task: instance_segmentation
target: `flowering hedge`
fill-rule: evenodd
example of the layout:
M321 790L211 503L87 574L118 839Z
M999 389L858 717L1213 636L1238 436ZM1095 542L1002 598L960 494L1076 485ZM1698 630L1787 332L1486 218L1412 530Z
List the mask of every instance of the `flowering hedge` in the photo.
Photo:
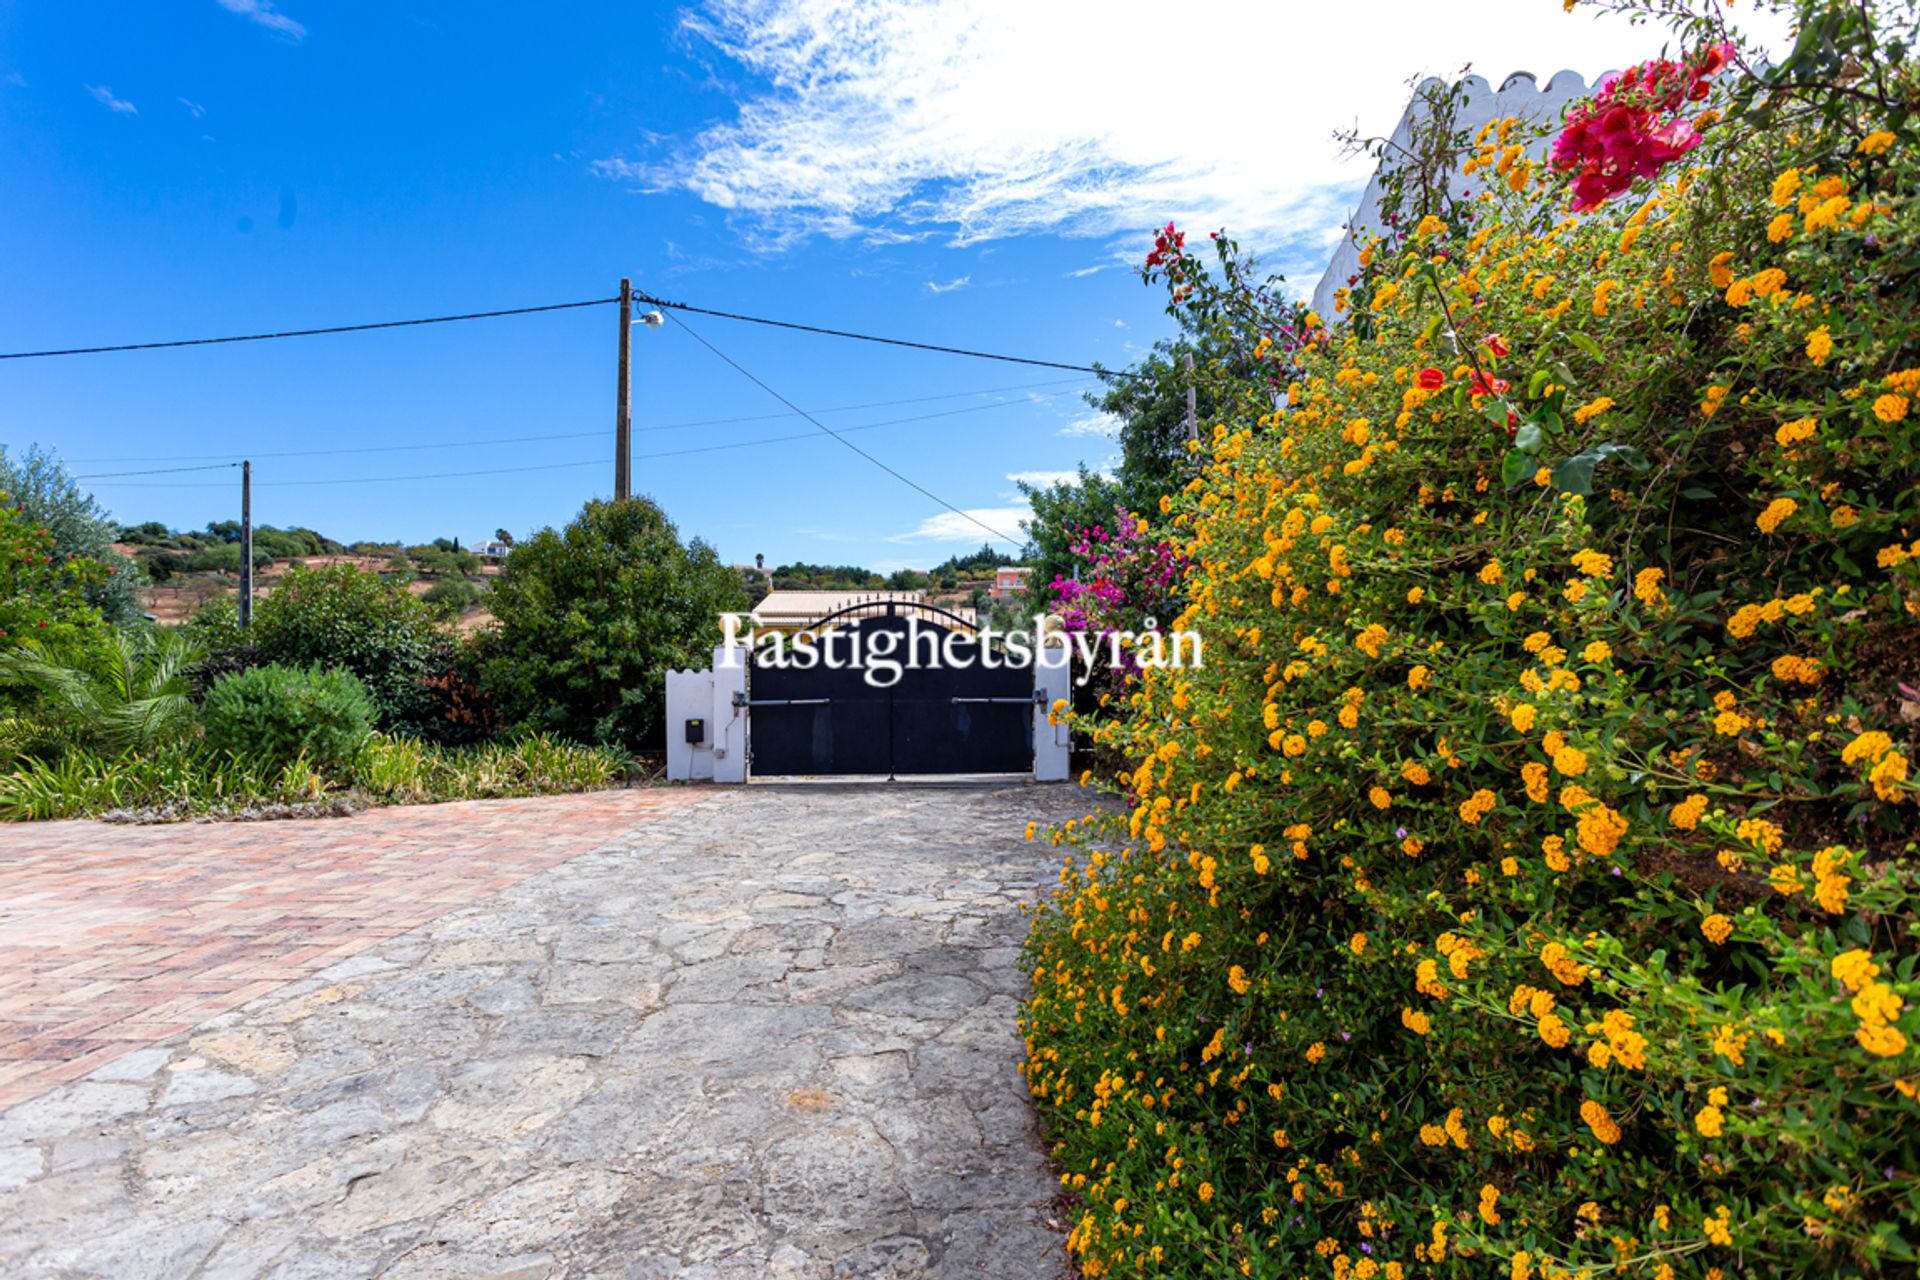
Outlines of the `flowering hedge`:
M1157 524L1187 565L1180 622L1206 634L1203 671L1144 671L1092 733L1125 756L1125 812L1053 834L1077 846L1031 936L1026 1070L1075 1208L1070 1247L1087 1275L1412 1276L1912 1274L1920 1247L1914 754L1920 710L1920 218L1910 11L1820 6L1803 11L1801 48L1761 78L1708 13L1683 25L1689 59L1641 80L1655 100L1610 146L1586 138L1552 156L1510 120L1471 140L1464 165L1485 194L1416 211L1370 247L1340 323L1283 346L1298 375L1279 411L1256 379ZM1154 264L1186 307L1232 300L1179 243Z

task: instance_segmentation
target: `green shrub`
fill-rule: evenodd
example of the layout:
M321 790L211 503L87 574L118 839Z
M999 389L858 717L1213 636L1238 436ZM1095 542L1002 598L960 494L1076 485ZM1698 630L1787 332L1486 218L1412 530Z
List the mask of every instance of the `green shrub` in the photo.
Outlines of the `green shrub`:
M208 691L201 712L210 746L281 765L303 756L323 769L345 764L354 758L373 725L376 709L363 684L350 673L341 670L301 669L269 664L222 676Z
M1204 668L1143 672L1094 733L1124 757L1125 814L1054 834L1083 842L1030 936L1025 1068L1073 1201L1072 1247L1086 1276L1911 1277L1920 1245L1920 937L1915 639L1920 638L1920 154L1911 6L1803 5L1799 48L1759 79L1747 58L1725 66L1712 103L1678 100L1668 141L1707 129L1693 153L1629 195L1570 219L1568 179L1607 180L1603 166L1544 174L1523 122L1493 122L1463 153L1486 198L1453 202L1453 166L1369 246L1338 329L1266 302L1223 236L1218 271L1166 234L1152 258L1176 305L1238 329L1246 366L1157 527L1183 558L1181 625L1204 635ZM1718 64L1709 17L1681 45L1694 68ZM1619 142L1631 149L1652 135L1618 102Z
M274 590L256 604L250 638L262 661L289 666L344 670L358 677L375 703L379 728L430 735L438 731L437 699L426 682L443 671L450 647L427 607L400 587L344 564L314 568L295 566Z
M83 750L68 751L53 761L27 759L0 777L0 821L25 821L96 817L119 810L161 819L241 813L273 805L310 806L329 799L330 784L309 759L299 758L277 765L253 756L240 756L191 744L163 744L114 756Z
M196 743L158 743L146 749L110 755L74 748L51 760L25 758L0 776L0 821L50 820L120 814L153 821L244 815L289 805L288 815L340 812L361 804L388 805L531 796L603 789L620 785L631 769L632 759L617 749L580 746L541 734L469 748L449 748L411 738L392 738L376 733L367 736L347 766L323 765L308 754L279 762ZM0 720L0 751L5 749L8 722Z
M448 576L437 579L421 596L421 601L441 617L456 617L480 602L483 592L464 576Z
M720 635L718 613L745 609L746 594L738 576L703 542L681 543L673 525L648 499L590 503L562 533L547 528L514 546L489 594L489 608L498 625L482 638L482 679L508 724L557 733L576 740L639 748L660 723L666 670L706 664Z
M59 643L30 643L0 653L0 686L26 696L23 717L42 725L46 736L84 747L127 748L190 735L196 724L188 672L204 653L193 638L141 623L131 627L96 626Z
M378 803L413 803L526 796L601 789L616 785L631 767L631 758L618 749L582 746L543 734L531 734L469 748L445 748L407 738L393 738L376 734L368 739L353 763L352 778L355 787Z

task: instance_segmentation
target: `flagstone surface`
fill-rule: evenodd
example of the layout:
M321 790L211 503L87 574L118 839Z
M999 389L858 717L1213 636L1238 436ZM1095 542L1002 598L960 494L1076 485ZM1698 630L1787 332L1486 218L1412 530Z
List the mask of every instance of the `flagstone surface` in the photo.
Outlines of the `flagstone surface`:
M456 897L421 923L298 977L276 968L276 988L121 1055L0 1114L0 1273L12 1277L634 1277L1060 1277L1063 1257L1050 1177L1016 1062L1023 905L1054 879L1058 851L1022 839L1023 824L1083 812L1084 797L1064 787L761 787L681 792L636 806L621 833L502 883L484 897L441 886ZM562 819L534 808L463 848L472 859L543 847ZM44 917L12 901L6 931L30 921L45 946L85 908L50 897ZM219 841L274 840L274 825L210 829ZM203 887L165 908L190 914L221 896ZM126 981L115 968L143 962L111 955L94 982ZM119 878L104 869L95 884L110 897ZM349 848L356 819L331 824Z
M372 809L348 818L267 822L115 825L81 821L0 825L0 1109L16 1104L428 921L625 833L700 794L683 788L651 788L535 798Z

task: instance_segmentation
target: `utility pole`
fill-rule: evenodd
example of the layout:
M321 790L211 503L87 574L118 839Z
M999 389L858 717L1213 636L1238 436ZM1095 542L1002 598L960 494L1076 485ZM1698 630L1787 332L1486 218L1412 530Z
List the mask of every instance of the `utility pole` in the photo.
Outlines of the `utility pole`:
M251 460L242 462L241 526L240 539L240 577L239 622L243 628L251 625L253 589L252 536L250 491L251 487Z
M1185 366L1188 380L1186 414L1186 425L1189 439L1197 441L1199 437L1197 418L1197 392L1193 377L1194 361L1190 351L1185 358Z
M616 446L614 494L617 501L631 498L630 356L632 317L632 290L630 279L624 277L620 280L616 410Z

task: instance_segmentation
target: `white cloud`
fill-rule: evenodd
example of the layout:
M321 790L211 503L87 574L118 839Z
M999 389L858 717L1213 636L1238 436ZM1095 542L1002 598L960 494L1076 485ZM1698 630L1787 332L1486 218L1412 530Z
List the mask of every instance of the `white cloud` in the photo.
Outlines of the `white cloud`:
M205 107L184 97L180 97L176 100L197 120L203 117L206 113Z
M970 274L956 278L944 284L928 281L926 286L933 294L941 294L961 289L970 284L971 279Z
M1029 507L1023 504L1018 506L970 508L963 512L943 511L927 517L914 529L889 537L887 541L897 543L922 541L944 543L970 543L976 547L984 541L996 541L995 534L1017 539L1023 534L1022 525L1032 516Z
M215 0L221 7L292 41L303 40L308 30L299 22L279 12L273 0Z
M1024 484L1043 489L1058 483L1070 483L1078 480L1078 472L1074 470L1025 470L1006 474L1006 479L1016 484Z
M1062 0L703 0L682 26L766 88L738 100L738 115L647 159L600 161L597 171L657 190L683 190L731 213L750 238L777 246L813 234L840 237L934 231L962 244L1037 232L1142 238L1146 227L1171 219L1199 229L1225 226L1281 268L1319 267L1326 232L1343 221L1372 164L1340 153L1334 131L1389 132L1410 98L1410 76L1455 73L1467 62L1496 82L1523 68L1544 76L1568 65L1589 76L1660 52L1662 31L1533 0L1480 0L1467 22L1460 7L1421 0L1373 0L1359 25L1353 7L1272 4L1271 0L1219 0L1193 42L1170 56L1165 6L1152 0L1110 0L1092 22L1085 5Z
M138 114L138 107L132 102L116 97L110 87L103 85L86 85L87 92L97 101L111 111L118 114Z
M1114 415L1102 412L1080 417L1058 431L1058 435L1070 437L1098 436L1108 438L1117 438L1122 425L1120 419Z
M12 87L26 88L29 84L24 76L17 72L10 72L0 77L0 83Z

